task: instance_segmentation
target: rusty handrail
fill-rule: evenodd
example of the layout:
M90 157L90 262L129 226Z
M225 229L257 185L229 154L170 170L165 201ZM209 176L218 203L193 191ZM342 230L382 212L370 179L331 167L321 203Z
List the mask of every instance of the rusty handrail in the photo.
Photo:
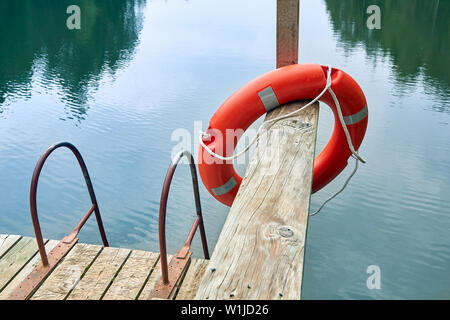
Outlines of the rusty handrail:
M75 146L67 142L63 142L50 146L39 159L34 170L31 182L30 193L30 211L37 242L42 263L37 265L31 272L13 291L7 299L14 300L25 300L31 295L65 255L73 248L78 241L77 235L93 212L95 213L100 233L104 246L109 246L104 229L91 180L85 163L80 153ZM65 236L47 255L38 217L36 199L38 182L41 171L45 162L51 153L61 147L65 147L71 150L77 159L83 174L91 199L92 205L69 235Z
M44 164L47 159L52 152L61 147L65 147L71 150L77 159L83 174L89 193L91 199L92 205L71 233L62 240L64 242L72 242L76 237L83 226L94 211L104 246L109 246L104 229L98 205L92 184L86 165L80 153L76 147L70 143L66 142L62 142L57 144L50 146L39 159L33 173L30 190L30 208L31 216L41 259L44 266L49 265L48 260L43 239L37 212L37 204L36 199L38 182L41 171Z
M160 255L160 259L162 276L159 282L150 296L150 298L170 295L172 290L180 276L190 256L191 252L189 252L191 244L198 227L199 227L205 259L209 259L209 255L204 225L202 215L197 175L195 164L192 154L188 151L182 151L174 157L167 171L163 186L160 203L159 216L159 233ZM167 202L171 183L176 167L184 155L187 158L190 166L196 209L196 213L197 217L188 235L187 239L182 247L176 254L174 258L180 260L170 264L176 275L172 276L172 281L169 281L169 276L167 260L166 237L165 229Z

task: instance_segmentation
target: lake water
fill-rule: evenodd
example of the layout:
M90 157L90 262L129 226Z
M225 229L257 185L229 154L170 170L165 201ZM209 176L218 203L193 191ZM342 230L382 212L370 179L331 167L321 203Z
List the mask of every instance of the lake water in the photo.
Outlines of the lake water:
M275 30L276 8L274 0L230 1L139 1L115 2L81 0L42 2L25 0L0 2L0 233L33 235L28 199L31 175L38 158L49 145L61 141L69 141L76 145L84 157L91 175L110 244L116 246L158 251L157 226L160 191L173 149L178 144L176 130L186 130L192 134L191 149L197 153L196 131L200 125L204 130L211 116L227 97L250 80L275 68ZM360 153L366 160L345 191L309 221L302 295L304 299L350 299L450 298L450 67L450 0L370 1L382 8L381 30L367 30L366 1L302 0L300 20L300 62L315 62L340 68L354 77L366 94L370 114L368 129ZM89 199L78 165L68 150L57 150L45 165L39 185L38 208L45 238L59 239L69 232L89 206ZM182 164L176 173L169 199L167 231L169 252L173 252L181 246L194 219L194 206L188 167ZM229 209L218 202L201 185L201 195L210 250L214 248ZM311 210L315 209L330 195L339 189L352 169L351 165L333 183L312 196ZM319 120L318 149L324 146L331 133L332 113L322 105ZM66 8L77 3L81 9L81 30L68 30ZM366 284L368 266L378 266L381 273L381 288L370 290ZM82 242L101 243L93 218L79 235ZM200 240L195 238L194 253L201 257ZM245 164L238 171L245 173Z

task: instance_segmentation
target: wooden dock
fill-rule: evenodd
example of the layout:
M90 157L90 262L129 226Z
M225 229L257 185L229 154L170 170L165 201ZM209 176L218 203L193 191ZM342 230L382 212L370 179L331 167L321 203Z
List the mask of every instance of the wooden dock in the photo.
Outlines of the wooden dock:
M119 248L107 247L89 244L79 243L74 246L28 299L35 300L143 300L147 299L161 275L159 259L159 253ZM0 234L0 300L6 300L13 291L30 273L41 262L35 238L25 236ZM171 298L181 300L194 298L208 263L208 260L192 258L185 270L182 279L177 285ZM52 240L44 240L47 251L53 249L60 241Z

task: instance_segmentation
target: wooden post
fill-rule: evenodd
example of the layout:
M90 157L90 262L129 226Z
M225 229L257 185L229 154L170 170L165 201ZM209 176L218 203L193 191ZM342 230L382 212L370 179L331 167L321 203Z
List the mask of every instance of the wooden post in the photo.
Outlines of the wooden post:
M281 120L260 130L260 137L240 188L228 216L195 299L300 299L306 231L311 191L316 135L319 107L317 103L295 115ZM299 0L277 0L277 67L298 62L298 30ZM303 106L306 102L295 102L280 107L267 114L266 121L293 111Z
M277 30L276 59L276 67L279 68L286 65L298 63L299 26L299 0L277 0L277 22L276 26Z

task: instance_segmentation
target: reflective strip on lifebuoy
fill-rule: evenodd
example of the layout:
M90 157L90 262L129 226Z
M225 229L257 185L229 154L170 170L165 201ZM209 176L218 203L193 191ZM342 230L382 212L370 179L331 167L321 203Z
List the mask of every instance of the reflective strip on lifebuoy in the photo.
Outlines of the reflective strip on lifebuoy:
M239 140L233 138L231 147L225 144L228 135L227 129L238 130L245 130L263 114L289 102L300 100L311 100L319 95L326 85L328 68L317 64L297 64L276 69L253 80L234 93L216 112L211 119L206 133L215 138L202 141L214 152L223 156L231 156ZM349 75L338 69L333 68L331 74L331 88L338 98L345 123L356 151L361 144L367 127L368 117L368 111L365 97L360 87ZM330 94L326 92L319 100L329 105L335 116L335 123L333 132L329 142L315 160L314 165L312 191L316 192L333 180L347 165L347 161L351 154L345 135L339 120L336 107ZM232 161L223 161L213 157L200 144L198 164L200 176L206 188L215 198L226 205L231 206L242 180L233 167Z
M280 105L276 96L272 88L270 86L265 89L257 93L263 103L266 110L266 112L268 112L276 108Z
M226 194L234 188L237 184L237 183L234 177L231 177L229 181L224 184L220 186L215 188L211 188L211 192L212 191L214 195L218 196Z

